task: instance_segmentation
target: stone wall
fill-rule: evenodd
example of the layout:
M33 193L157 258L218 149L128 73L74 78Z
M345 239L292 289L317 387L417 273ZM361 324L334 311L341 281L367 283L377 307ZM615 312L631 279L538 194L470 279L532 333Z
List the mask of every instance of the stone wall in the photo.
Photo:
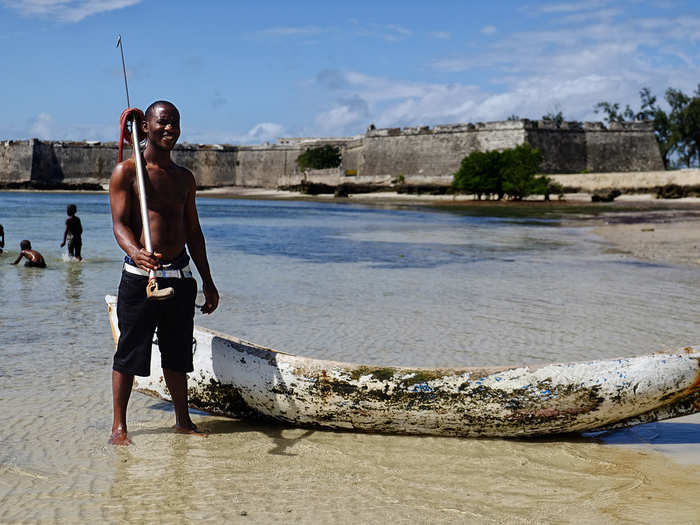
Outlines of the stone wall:
M4 183L20 183L28 180L31 175L33 155L33 141L27 140L21 141L4 141L0 142L0 181Z
M363 140L363 144L353 159L357 164L346 168L356 169L358 175L386 176L395 177L403 176L407 180L413 177L438 177L454 173L459 168L462 158L473 152L512 147L525 141L524 121L508 121L503 122L460 125L427 127L368 130Z
M238 175L235 185L251 187L266 187L275 188L280 185L279 181L287 178L297 170L296 159L303 149L295 145L286 146L273 145L269 146L242 146L238 148Z
M117 157L117 143L109 143L59 142L44 142L38 141L34 149L40 154L35 156L35 161L32 176L32 181L45 181L51 184L61 184L71 186L89 184L99 185L108 182Z
M563 123L559 128L548 122L523 120L515 121L402 128L376 129L371 125L364 135L342 138L283 138L273 145L248 146L179 144L173 151L174 161L192 170L199 187L239 186L273 188L310 177L298 170L295 160L308 147L334 144L342 148L343 160L340 170L332 174L313 174L314 179L328 177L328 181L384 183L400 180L408 184L448 184L464 157L474 151L501 150L527 142L540 150L543 156L542 173L618 172L663 170L663 165L650 122L614 124L608 129L600 123ZM0 187L23 185L54 187L107 186L110 174L117 160L117 143L81 142L52 142L34 140L0 142Z
M559 127L549 123L540 121L530 126L526 133L525 141L533 147L539 150L542 155L542 162L539 168L545 173L579 173L589 169L586 134L583 127L580 123L573 123L565 122Z
M0 142L0 187L84 187L107 188L110 176L118 157L118 143L43 141L33 139L26 141L10 141ZM173 151L173 161L193 171L198 187L213 187L233 185L235 181L238 149L232 146L180 144ZM124 157L131 156L131 148L125 146Z
M194 175L198 187L210 187L231 186L236 184L237 171L238 148L230 145L203 145L181 144L175 147L172 156L174 162L190 170ZM116 160L116 156L111 166L113 167ZM128 149L126 155L132 154Z
M654 171L664 169L651 122L634 122L632 123L612 123L607 130L599 123L585 123L584 128L586 137L587 153L587 171L592 172Z

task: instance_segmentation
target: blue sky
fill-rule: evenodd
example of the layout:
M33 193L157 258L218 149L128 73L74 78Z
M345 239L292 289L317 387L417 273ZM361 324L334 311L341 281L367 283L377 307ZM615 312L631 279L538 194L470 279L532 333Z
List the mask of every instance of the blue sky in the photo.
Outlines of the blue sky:
M119 52L115 45L118 32L123 36L132 105L144 108L155 99L170 99L182 110L182 142L253 144L288 136L344 136L364 133L368 125L391 127L502 120L513 114L532 119L561 110L568 120L603 120L592 108L603 100L639 107L639 89L649 87L660 99L668 86L692 93L700 82L700 4L695 0L574 0L562 2L362 0L350 2L278 1L74 0L0 0L0 59L2 107L0 139L117 140L119 115L126 104Z

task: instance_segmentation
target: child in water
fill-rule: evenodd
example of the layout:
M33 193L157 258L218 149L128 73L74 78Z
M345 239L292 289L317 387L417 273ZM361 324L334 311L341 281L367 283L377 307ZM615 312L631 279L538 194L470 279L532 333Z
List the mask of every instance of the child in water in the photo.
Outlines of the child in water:
M0 224L0 255L3 251L3 250L5 243L4 234L4 230L2 224Z
M64 233L63 241L60 246L63 247L68 239L68 252L69 256L77 258L80 261L82 261L81 253L82 243L82 227L80 219L76 216L77 208L75 204L69 204L67 207L67 212L66 227Z
M24 266L31 267L46 268L46 264L42 255L37 251L32 249L31 244L29 240L22 240L20 244L21 251L15 261L10 264L16 265L24 256L27 260Z

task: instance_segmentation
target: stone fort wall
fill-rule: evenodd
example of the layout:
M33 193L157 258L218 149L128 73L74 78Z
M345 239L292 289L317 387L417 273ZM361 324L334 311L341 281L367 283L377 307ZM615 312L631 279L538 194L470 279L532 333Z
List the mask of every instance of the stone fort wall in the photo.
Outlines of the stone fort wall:
M402 128L376 129L371 125L364 135L339 138L282 138L275 144L248 146L178 144L173 152L173 160L194 172L199 187L241 186L271 188L312 180L334 184L345 182L384 182L401 178L407 184L439 183L449 184L463 157L474 151L510 148L526 142L539 149L543 156L542 173L581 173L647 171L664 170L651 122L636 122L611 125L607 128L600 123L565 122L558 127L549 122L520 120L484 123ZM32 140L0 142L0 187L106 187L117 158L117 143L44 141ZM308 147L334 143L341 148L344 157L340 169L306 173L299 172L295 160Z

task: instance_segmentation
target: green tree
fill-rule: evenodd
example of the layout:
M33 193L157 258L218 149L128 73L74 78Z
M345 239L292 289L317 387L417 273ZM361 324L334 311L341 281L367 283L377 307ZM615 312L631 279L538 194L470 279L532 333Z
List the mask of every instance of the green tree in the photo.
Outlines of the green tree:
M645 87L640 90L641 107L640 110L636 115L636 120L653 120L654 130L659 149L665 169L669 169L669 156L672 149L672 130L668 114L656 105L657 97L652 94L649 88Z
M561 193L561 186L544 176L536 176L541 160L541 156L538 150L527 144L523 144L512 149L507 149L501 152L495 150L484 152L476 151L463 158L459 169L454 175L452 186L454 190L465 193L473 193L479 201L485 195L495 195L498 200L502 199L506 194L514 200L521 200L525 197L532 194L543 194L547 200L551 193Z
M563 112L560 110L557 112L551 111L541 117L543 121L555 124L558 127L560 127L564 120Z
M602 112L606 115L605 119L609 125L614 122L623 122L633 120L635 116L634 112L628 104L623 111L620 111L620 103L600 102L593 107L596 113Z
M689 158L687 164L689 168L693 159L696 160L700 166L700 88L699 86L697 95L688 103L684 110L684 131L683 135L685 140L688 144L687 151Z
M657 98L653 95L648 87L643 87L640 91L641 108L634 118L637 120L653 120L658 110L656 103Z
M342 160L342 156L340 150L337 146L329 145L323 145L325 146L313 147L307 149L297 157L296 162L300 169L304 170L311 169L318 169L335 168L340 166Z
M654 132L665 169L670 167L672 155L676 155L684 162L689 162L691 157L685 137L685 123L688 118L684 113L684 109L690 103L690 98L681 91L670 88L665 92L665 98L671 109L668 114L656 104L658 98L653 95L648 87L640 89L640 110L635 113L628 104L624 111L620 112L620 103L600 102L594 107L596 113L601 112L605 113L608 124L612 122L622 122L634 120L653 120Z
M546 180L539 179L535 176L539 168L539 165L542 159L539 150L532 148L529 144L525 143L513 148L502 151L501 170L503 178L503 189L513 200L521 200L531 194L536 193L544 193L546 186Z
M463 158L459 169L454 175L453 181L452 185L453 189L465 193L473 193L479 201L485 195L496 195L499 200L503 197L504 193L502 188L501 163L501 153L495 150L486 152L476 151Z

